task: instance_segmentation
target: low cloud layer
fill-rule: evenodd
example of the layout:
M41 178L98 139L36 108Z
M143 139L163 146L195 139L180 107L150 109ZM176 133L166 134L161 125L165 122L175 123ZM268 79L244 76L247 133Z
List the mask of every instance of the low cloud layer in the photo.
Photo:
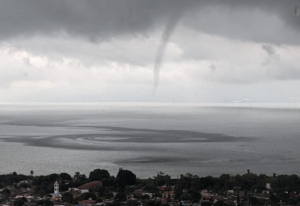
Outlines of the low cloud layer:
M121 0L93 0L84 2L79 0L62 0L45 1L35 0L21 1L11 0L0 2L0 51L1 55L0 72L0 101L80 101L175 101L233 101L239 98L247 98L252 95L252 99L267 101L265 88L283 87L282 92L269 97L269 101L285 101L287 93L296 93L295 87L291 87L300 77L298 66L300 46L300 18L293 13L293 9L299 2L295 0L285 1L278 0L250 1L221 0L217 1L203 0ZM152 97L153 81L153 67L156 68L156 84L160 78L160 84L156 95ZM261 88L252 91L254 87Z
M274 42L279 44L292 43L299 44L300 40L296 38L300 31L299 18L293 14L294 6L300 3L296 0L283 1L281 0L268 0L264 1L256 0L250 1L222 0L216 1L204 0L200 1L196 0L189 0L185 1L181 0L125 0L121 1L117 0L93 0L85 2L78 0L62 0L45 1L34 0L22 1L12 0L10 1L1 2L0 13L0 37L3 39L12 38L17 36L30 37L34 35L53 35L62 32L66 32L71 35L87 37L91 41L99 41L124 36L149 35L150 31L157 27L164 27L170 17L176 19L178 15L183 15L183 22L185 27L196 29L197 31L207 33L245 40Z

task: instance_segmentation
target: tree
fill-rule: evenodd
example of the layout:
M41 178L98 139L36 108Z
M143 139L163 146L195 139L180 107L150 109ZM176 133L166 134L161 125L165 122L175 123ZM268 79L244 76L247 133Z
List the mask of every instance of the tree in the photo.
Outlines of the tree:
M87 179L86 175L84 174L80 174L78 179L82 181L86 181Z
M64 202L73 203L73 195L71 193L67 192L65 193L63 193L62 196L62 201Z
M106 206L121 206L123 205L119 202L114 201L116 202L106 204Z
M96 200L97 197L96 197L95 193L94 193L88 192L90 193L84 193L80 195L78 199L81 201L83 200L87 200L91 198L91 199Z
M110 175L108 171L103 169L95 169L94 171L90 172L89 177L90 180L93 181L99 181L103 179L106 179L110 177Z
M126 195L124 193L120 192L116 194L115 199L115 200L120 201L126 201Z
M191 195L187 193L185 193L180 196L180 200L184 201L191 200L193 199Z
M27 183L21 183L19 186L22 188L31 188L31 186Z
M34 172L32 169L30 172L31 176L33 176Z
M53 204L50 200L46 199L47 200L41 200L37 202L37 205L48 206L53 206Z
M225 205L224 201L219 201L214 205L217 206L225 206Z
M254 197L250 197L249 202L250 200L251 205L255 205L259 204L259 203L258 199Z
M44 190L40 190L39 192L39 196L43 198L46 194L46 191Z
M144 194L146 195L142 195L142 198L143 200L151 198L148 196L150 195Z
M209 202L205 202L201 203L201 206L209 206L213 205Z
M24 196L23 198L19 198L14 201L14 206L22 206L26 204L24 203L28 201L27 200Z
M120 168L118 173L116 179L118 186L123 187L125 187L127 185L132 185L136 184L136 175L130 171L128 170L124 170L121 168Z
M76 171L78 172L75 172L74 178L77 179L79 179L80 173L81 172Z
M159 171L155 177L154 175L154 181L157 186L159 186L163 185L168 184L171 178L169 175L164 173L165 172L160 171L160 173ZM188 175L190 174L189 172Z
M62 179L61 180L65 181L63 180L72 180L72 177L67 173L62 173L58 176Z
M140 204L135 200L128 200L126 205L129 206L137 206Z
M9 189L4 189L1 194L2 194L2 198L6 200L9 199L11 192Z
M199 202L202 197L199 191L196 190L192 190L191 193L191 197L192 195L193 202Z
M162 202L158 201L151 200L147 202L146 205L147 206L159 206L162 204L160 203Z

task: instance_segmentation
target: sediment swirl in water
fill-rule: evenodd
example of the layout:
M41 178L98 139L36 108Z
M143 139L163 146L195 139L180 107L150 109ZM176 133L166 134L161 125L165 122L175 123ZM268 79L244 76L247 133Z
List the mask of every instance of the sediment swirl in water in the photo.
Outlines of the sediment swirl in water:
M1 140L8 142L16 142L23 143L27 145L45 147L55 147L69 149L92 150L127 150L134 146L134 150L138 149L132 144L139 143L158 143L162 144L167 143L174 143L193 142L197 143L230 142L244 142L253 140L253 138L237 137L219 134L204 133L192 131L178 130L166 130L144 129L138 129L119 127L92 127L98 129L99 133L74 134L50 136L42 138L34 136L27 136L8 138L4 138ZM115 144L112 143L119 143L119 145L123 143L123 147L121 146L115 149Z

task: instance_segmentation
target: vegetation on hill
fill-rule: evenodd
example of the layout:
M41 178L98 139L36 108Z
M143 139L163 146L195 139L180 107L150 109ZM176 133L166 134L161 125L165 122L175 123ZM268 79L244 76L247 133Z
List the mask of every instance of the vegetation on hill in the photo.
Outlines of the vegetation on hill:
M224 197L228 196L228 191L235 190L242 191L244 195L243 200L249 202L253 205L257 205L262 204L261 199L256 198L254 194L259 194L268 189L268 201L275 203L281 202L285 202L292 205L300 204L300 179L298 175L278 175L274 174L270 176L263 174L254 174L249 171L241 175L234 175L224 174L218 177L207 176L201 177L189 173L185 175L181 175L176 178L172 178L168 175L160 172L153 177L146 179L137 179L135 174L128 170L120 169L116 177L112 176L106 169L96 169L90 172L89 176L76 172L73 177L67 173L33 176L33 171L28 175L20 175L15 172L5 175L0 175L0 188L4 188L1 193L1 202L8 200L11 195L12 188L16 190L24 188L31 188L34 196L44 197L53 192L54 181L58 181L60 185L60 192L62 192L62 201L76 204L79 201L91 199L101 202L105 199L114 198L115 203L127 201L128 205L136 206L136 202L127 200L127 196L131 195L144 201L148 200L146 205L150 206L153 205L157 206L157 202L151 200L149 194L153 194L151 198L159 198L163 197L164 193L169 194L170 190L174 196L175 200L182 201L198 202L203 198L200 191L206 190L213 194L217 194ZM70 192L67 192L69 188L77 188L80 186L93 181L101 181L103 185L90 189L89 193L84 193L75 198ZM16 206L23 205L26 199L19 199L15 203ZM52 205L47 200L43 205ZM266 188L267 182L272 188ZM238 194L236 198L238 202L240 198ZM170 201L170 195L165 201ZM138 193L140 189L143 193ZM220 201L217 205L222 205ZM204 205L209 203L202 203Z

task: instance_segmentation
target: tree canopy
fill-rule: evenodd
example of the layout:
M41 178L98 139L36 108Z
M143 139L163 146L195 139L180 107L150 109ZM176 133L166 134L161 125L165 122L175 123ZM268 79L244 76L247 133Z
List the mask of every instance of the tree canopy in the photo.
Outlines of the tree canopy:
M125 187L127 185L132 185L136 184L136 175L132 172L128 170L124 170L121 168L120 168L118 173L116 179L118 186L123 187Z
M93 181L99 181L103 179L106 179L110 177L110 175L108 171L103 169L95 169L94 171L90 172L89 177L90 180Z

